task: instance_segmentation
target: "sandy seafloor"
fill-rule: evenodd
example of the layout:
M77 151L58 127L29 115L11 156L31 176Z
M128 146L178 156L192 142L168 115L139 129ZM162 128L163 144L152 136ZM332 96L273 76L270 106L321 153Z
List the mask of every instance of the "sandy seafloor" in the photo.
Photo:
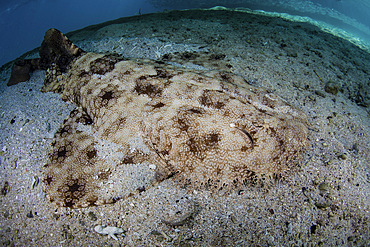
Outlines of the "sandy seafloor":
M298 169L282 180L261 188L252 187L226 194L211 193L207 191L182 189L169 179L130 198L108 205L79 209L57 208L47 200L41 182L43 167L47 159L53 136L74 106L62 101L57 94L40 92L46 71L34 71L30 80L10 87L5 86L10 72L9 66L4 66L1 72L0 111L1 186L0 203L0 245L5 246L335 246L370 246L370 172L369 161L370 145L369 138L370 122L369 113L370 55L348 42L322 32L316 27L303 23L289 22L281 19L228 11L178 11L131 17L89 27L69 34L70 39L86 51L118 53L125 56L158 59L164 54L187 51L207 51L211 53L226 55L225 59L231 66L231 71L242 76L252 85L264 87L304 112L309 120L309 143L302 162ZM116 226L124 229L124 235L117 235L118 241L93 231L96 225ZM325 85L329 80L338 86L339 91L336 95L325 91Z

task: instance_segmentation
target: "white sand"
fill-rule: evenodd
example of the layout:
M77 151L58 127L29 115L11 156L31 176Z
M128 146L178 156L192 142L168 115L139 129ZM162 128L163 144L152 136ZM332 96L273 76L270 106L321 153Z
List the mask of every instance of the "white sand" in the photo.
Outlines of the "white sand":
M206 191L189 191L180 188L169 179L139 194L111 205L80 209L56 208L46 198L42 188L41 176L53 135L74 106L61 101L57 94L39 92L43 82L44 71L35 71L29 81L9 87L4 86L10 71L2 71L0 90L0 109L1 187L7 182L9 186L0 194L0 244L6 246L123 246L193 246L308 245L367 245L370 238L370 195L369 140L370 126L369 109L356 104L350 97L350 90L345 89L349 83L366 83L370 72L356 71L356 61L350 67L351 59L344 60L334 48L328 49L325 42L314 36L305 44L301 43L301 33L286 26L278 32L279 37L274 40L269 36L271 31L262 29L258 35L247 35L242 39L238 37L245 28L241 22L239 31L229 18L230 23L199 20L186 22L182 20L171 20L170 24L164 20L156 22L157 31L141 22L135 26L143 39L148 39L154 44L140 46L133 41L115 38L81 43L84 49L98 51L116 51L124 41L128 46L119 52L136 51L125 56L151 57L157 55L158 47L171 50L163 53L196 49L209 38L207 49L216 53L222 52L230 58L235 72L242 75L252 83L266 87L306 113L311 123L309 137L310 145L305 153L302 167L295 173L273 186L261 189L251 188L226 195L211 194ZM95 225L117 226L124 230L124 236L118 235L118 241L94 232ZM330 79L338 81L344 91L334 95L324 92L324 83ZM356 48L343 46L350 55ZM117 32L121 30L118 24L109 28ZM198 35L202 30L204 40L200 43ZM164 27L173 30L167 34L162 31ZM344 67L348 69L346 75L339 71ZM287 43L288 47L279 48L280 43ZM147 36L161 36L161 41ZM107 48L107 42L118 47ZM313 50L320 52L322 56L317 56ZM183 35L184 44L178 41ZM299 48L290 45L297 42ZM185 25L191 31L184 31ZM129 29L131 22L124 26ZM292 51L286 51L291 46Z

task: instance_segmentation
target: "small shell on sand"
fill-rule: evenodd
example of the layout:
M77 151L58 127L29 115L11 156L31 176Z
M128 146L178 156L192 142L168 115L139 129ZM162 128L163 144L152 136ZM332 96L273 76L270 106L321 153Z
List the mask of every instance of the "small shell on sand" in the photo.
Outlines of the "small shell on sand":
M109 226L100 225L96 225L98 226L95 226L94 230L98 233L103 235L107 235L112 238L116 240L118 240L118 238L114 235L118 234L122 234L124 232L122 228Z

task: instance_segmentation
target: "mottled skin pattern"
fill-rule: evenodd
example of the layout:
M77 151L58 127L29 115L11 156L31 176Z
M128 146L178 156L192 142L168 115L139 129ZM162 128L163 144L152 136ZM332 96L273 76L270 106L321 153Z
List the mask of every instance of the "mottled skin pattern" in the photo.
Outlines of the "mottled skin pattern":
M65 121L61 129L57 132L50 157L45 167L44 178L45 189L51 201L59 206L82 207L114 202L117 198L104 194L102 188L115 169L109 169L104 157L100 157L95 147L96 139L83 131L79 130L78 126L90 126L100 138L119 145L123 156L119 165L135 164L156 166L156 182L169 178L174 179L180 186L213 190L233 189L250 184L257 184L281 176L296 166L296 160L306 144L307 130L305 117L302 113L263 89L250 86L240 77L224 72L209 72L205 74L181 69L154 61L127 59L107 55L81 52L68 65L68 70L62 73L57 63L52 63L47 73L43 90L60 93L63 100L72 102L79 107ZM132 148L133 140L141 140L148 151Z

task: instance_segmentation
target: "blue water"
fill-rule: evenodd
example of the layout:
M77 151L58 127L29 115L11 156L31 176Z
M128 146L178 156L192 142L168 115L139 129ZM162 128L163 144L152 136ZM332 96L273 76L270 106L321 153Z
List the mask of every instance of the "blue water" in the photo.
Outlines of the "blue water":
M86 26L95 24L122 17L136 15L138 12L145 13L155 12L159 10L153 7L145 0L49 0L0 0L0 66L5 63L14 59L26 52L40 46L44 36L45 31L52 27L57 28L63 32L67 32L82 28Z
M304 9L306 5L319 8L330 13L334 12L339 13L356 21L370 30L370 0L289 0L285 1L271 0L179 0L0 0L0 66L16 58L22 54L40 45L46 30L52 27L57 28L63 32L67 32L82 28L86 26L95 24L121 17L130 16L140 13L150 13L170 9L212 7L217 5L221 5L227 7L247 7L253 9L261 9L268 11L284 12L296 15L308 16L326 21L335 26L341 27L363 39L367 39L370 44L370 33L367 35L360 31L347 25L329 15L312 13L312 9Z

